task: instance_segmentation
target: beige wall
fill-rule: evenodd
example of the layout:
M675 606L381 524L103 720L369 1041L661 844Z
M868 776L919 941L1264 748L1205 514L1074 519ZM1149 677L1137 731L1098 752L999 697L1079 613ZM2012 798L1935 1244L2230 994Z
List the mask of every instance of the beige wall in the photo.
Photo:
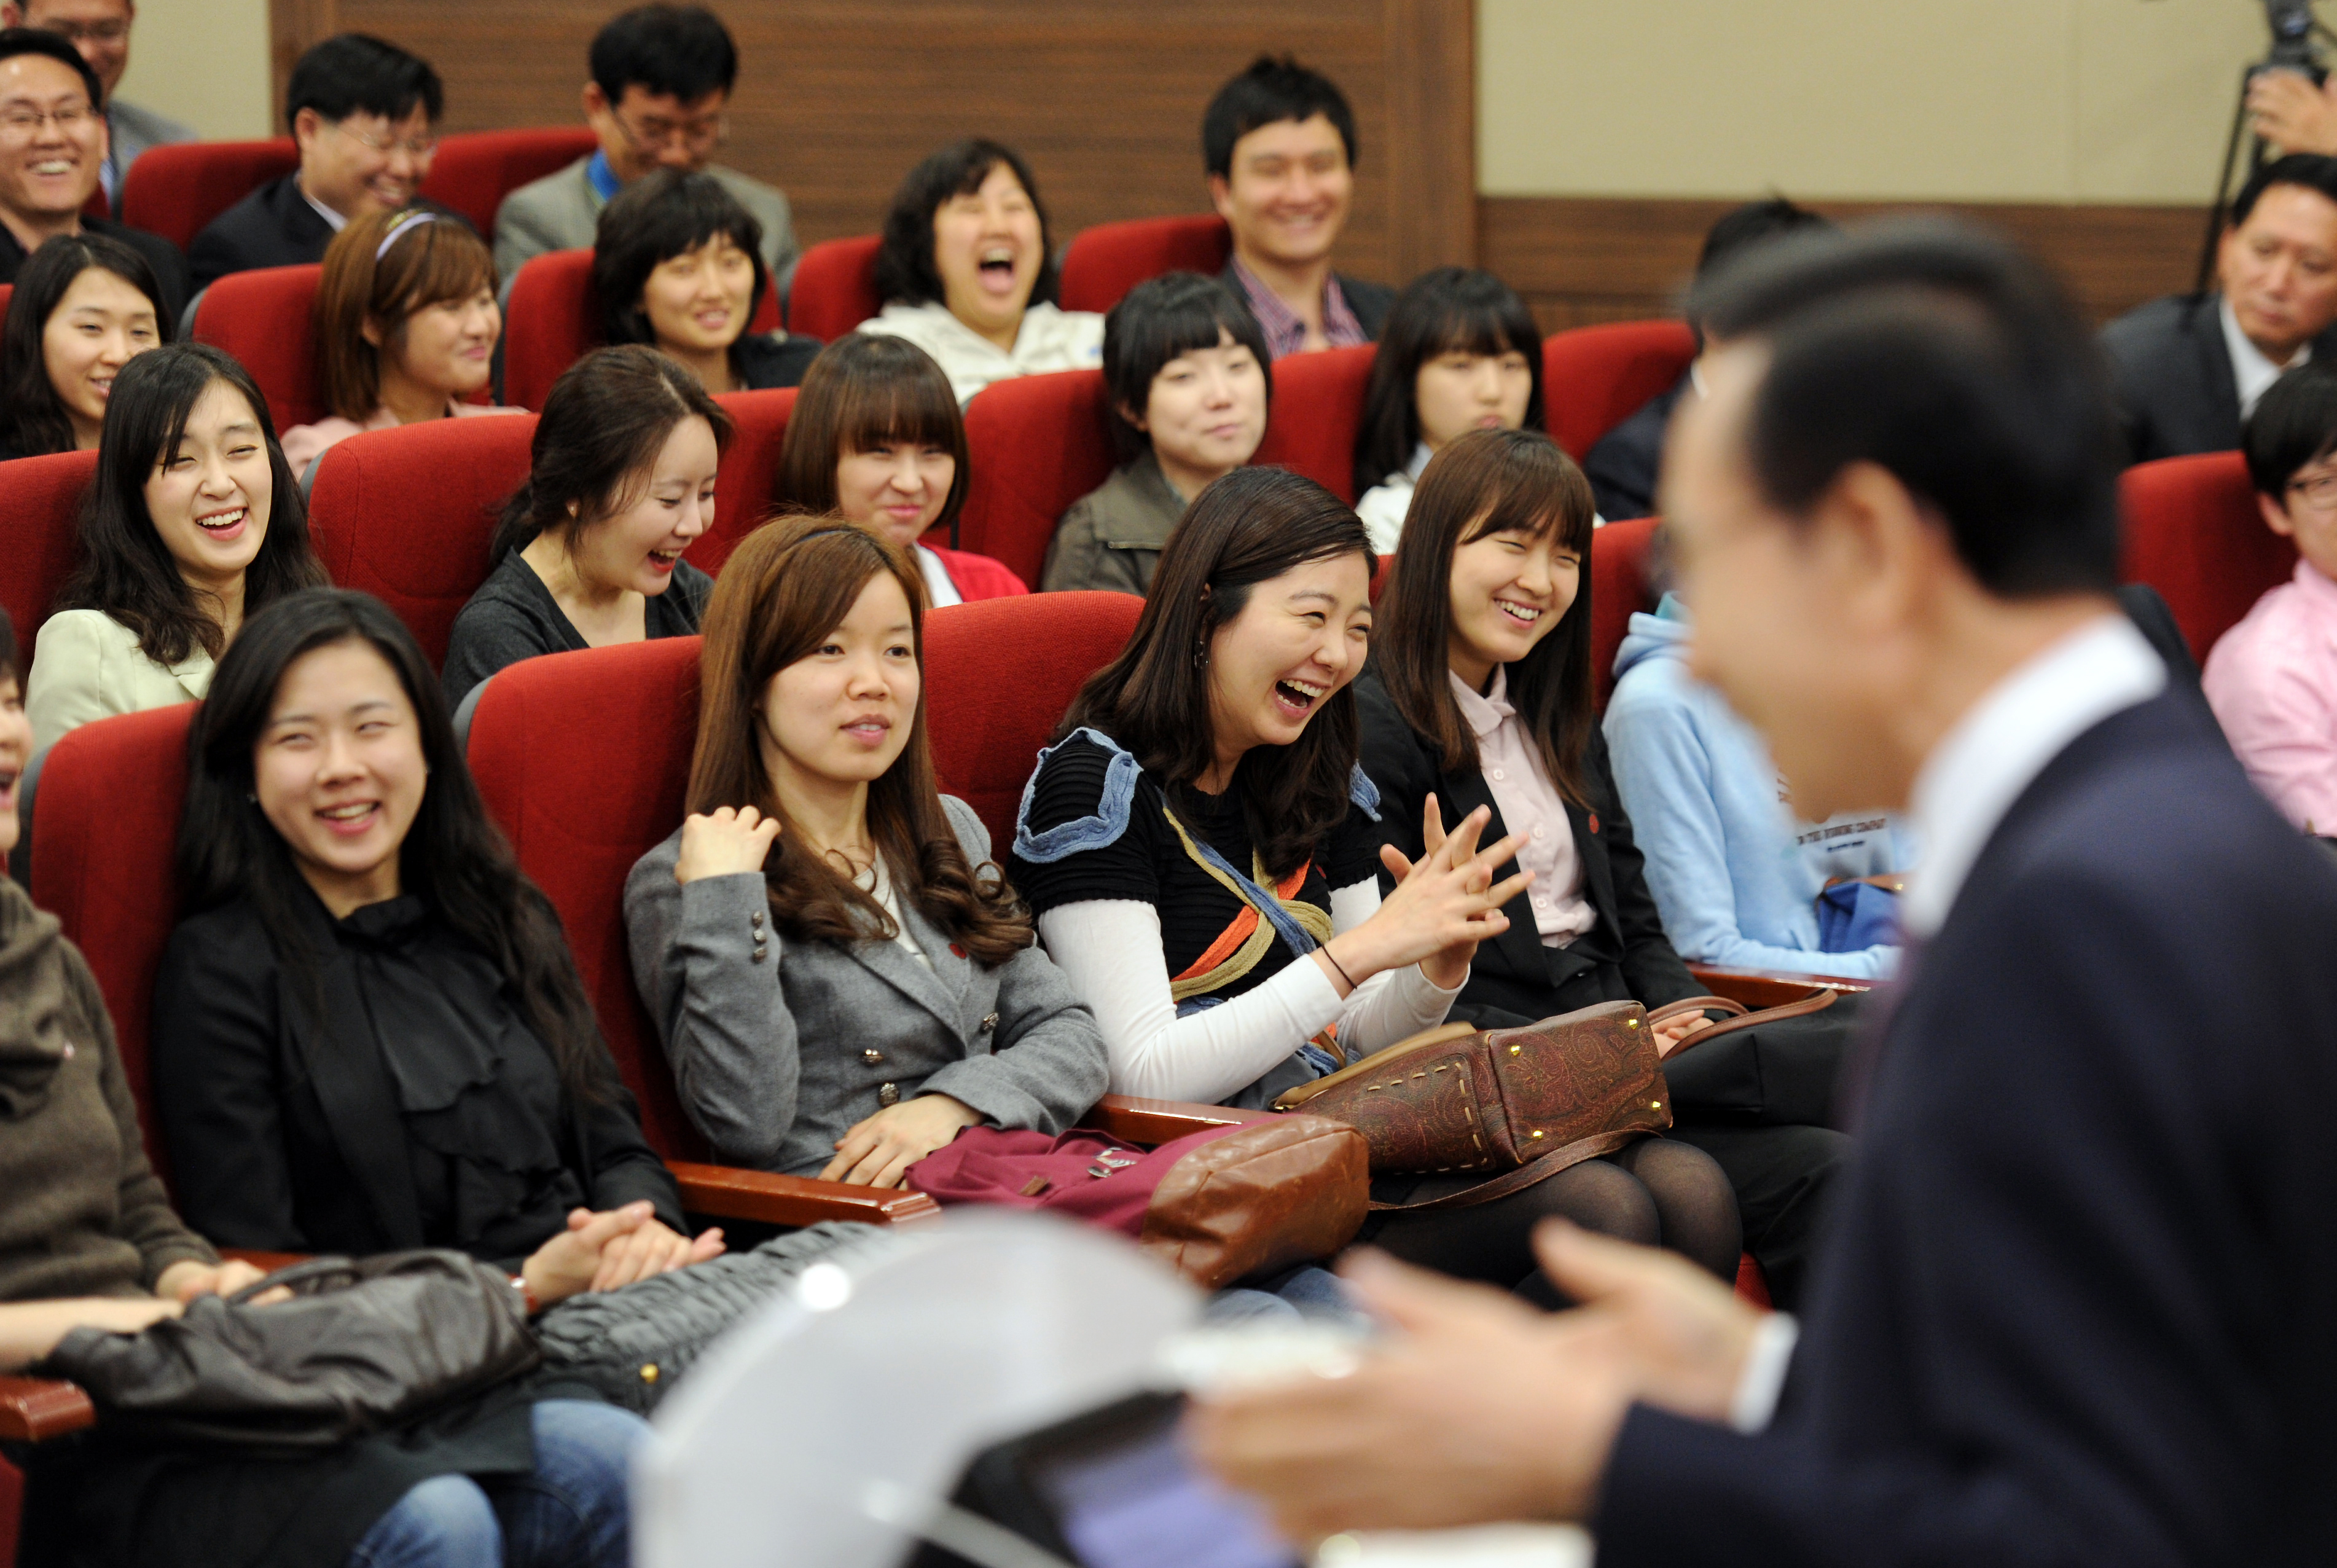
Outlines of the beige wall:
M2243 66L2264 54L2269 38L2259 0L1479 0L1480 190L1488 196L1750 196L1774 188L1799 198L2205 204L2212 191Z
M268 0L143 0L137 12L130 65L117 91L121 97L193 126L207 139L256 138L273 134L270 116L269 15Z

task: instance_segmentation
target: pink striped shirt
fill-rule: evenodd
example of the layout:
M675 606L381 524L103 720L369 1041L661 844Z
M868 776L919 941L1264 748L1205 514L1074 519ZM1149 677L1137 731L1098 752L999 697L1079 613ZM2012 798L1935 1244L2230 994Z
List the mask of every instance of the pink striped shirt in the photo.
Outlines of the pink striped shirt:
M2298 827L2323 836L2337 837L2337 583L2301 558L2291 582L2269 590L2211 652L2202 677L2205 694L2232 747L2260 790Z

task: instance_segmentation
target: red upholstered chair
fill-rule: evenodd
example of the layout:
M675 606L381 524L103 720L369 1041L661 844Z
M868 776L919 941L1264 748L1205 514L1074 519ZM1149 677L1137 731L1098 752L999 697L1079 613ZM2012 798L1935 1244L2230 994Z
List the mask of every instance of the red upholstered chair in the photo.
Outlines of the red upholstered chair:
M355 435L328 449L319 464L310 499L312 543L335 583L381 597L416 636L435 667L443 663L455 617L492 569L489 551L497 509L527 476L535 417L514 415L439 421Z
M237 272L220 279L201 293L193 323L192 338L227 350L245 366L266 396L278 434L326 416L311 313L322 270L320 263Z
M1070 243L1061 268L1061 300L1063 309L1107 312L1136 284L1170 271L1189 270L1214 277L1223 270L1231 253L1231 233L1224 220L1211 213L1110 222L1082 230Z
M299 158L294 140L287 137L261 141L191 142L150 148L132 163L123 181L121 208L123 223L160 235L183 250L218 215L259 186L297 169Z
M971 400L964 412L970 466L968 495L961 520L960 546L1002 561L1028 585L1038 586L1049 545L1064 510L1106 480L1115 464L1106 393L1100 370L1079 370L1002 380L985 388Z
M564 167L597 150L597 138L588 127L579 125L458 133L441 139L429 174L420 187L421 197L460 211L483 236L492 239L497 209L508 192Z
M1547 429L1560 446L1579 461L1601 437L1650 399L1675 383L1695 356L1694 337L1685 322L1667 319L1601 325L1560 332L1547 338L1543 348Z
M5 496L7 549L0 551L0 606L8 612L18 641L20 663L29 664L39 631L76 558L80 505L95 470L97 454L93 451L50 455L0 463L0 495Z
M1285 466L1318 481L1352 505L1358 498L1354 483L1354 449L1363 413L1364 398L1375 348L1368 345L1286 357L1273 365L1273 397L1267 429L1254 463Z
M877 296L875 276L880 237L870 235L825 241L812 246L801 255L793 276L786 316L789 330L831 341L850 332L880 311L883 302Z
M1647 555L1659 520L1649 518L1610 524L1593 532L1589 579L1592 614L1591 648L1596 708L1602 712L1615 683L1614 663L1632 613L1653 611L1656 601L1646 580Z
M8 303L13 294L14 284L0 284L0 322L4 322Z
M738 543L773 514L776 477L787 425L798 393L795 387L719 395L716 399L731 416L735 423L733 440L723 456L717 483L715 520L709 531L690 548L687 558L702 571L715 574Z
M592 250L583 249L545 253L528 260L513 279L504 324L504 398L510 405L538 411L555 379L587 351L601 344L601 309L591 282ZM767 290L748 330L766 333L780 326L776 290Z
M2128 468L2120 480L2124 537L2122 577L2151 585L2166 598L2195 655L2203 664L2215 642L2244 616L2264 593L2290 578L2298 556L2293 540L2273 534L2264 523L2244 459L2236 451L2161 459Z

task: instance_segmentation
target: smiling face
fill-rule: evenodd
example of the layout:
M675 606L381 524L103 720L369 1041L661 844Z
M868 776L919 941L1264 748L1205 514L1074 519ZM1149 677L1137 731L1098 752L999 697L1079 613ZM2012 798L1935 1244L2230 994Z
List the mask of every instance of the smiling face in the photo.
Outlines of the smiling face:
M149 516L184 579L199 591L219 593L238 583L264 544L274 491L268 446L259 418L240 391L223 380L213 380L196 399L176 451L161 454L142 492Z
M384 368L413 385L453 399L465 397L485 386L491 374L493 352L500 335L501 317L492 286L484 284L471 296L422 305L406 315L401 333L384 335L377 323L368 320L363 328L367 340L383 348Z
M25 4L0 7L0 18L9 25L25 25L56 33L67 38L100 79L103 90L111 98L128 64L130 30L135 11L129 0L25 0Z
M753 259L726 234L718 234L698 248L660 262L644 284L640 302L660 348L688 354L726 349L747 330L755 277Z
M1511 349L1497 356L1455 351L1436 355L1422 364L1416 375L1414 396L1422 438L1433 452L1473 429L1518 428L1523 424L1532 388L1531 368L1524 353Z
M929 443L889 439L866 449L848 452L837 462L836 510L846 520L875 530L906 551L937 522L955 478L955 457L950 448Z
M24 708L21 679L14 669L0 670L0 858L13 851L22 833L17 794L18 782L32 752L32 730Z
M78 448L95 449L115 375L132 357L159 345L160 336L153 303L141 289L115 273L100 267L89 267L75 278L49 318L43 333L43 356L48 377L73 427Z
M1326 700L1359 674L1367 651L1371 622L1369 559L1359 552L1303 564L1252 587L1239 612L1217 629L1209 643L1209 700L1215 750L1223 766L1255 746L1293 744Z
M951 196L934 211L934 222L935 270L943 284L946 307L962 323L988 338L1011 339L1016 332L1044 260L1041 230L1034 204L1010 166L1002 162L992 166L975 192Z
M686 549L712 524L719 452L710 426L705 418L693 415L676 424L635 496L625 509L574 531L569 545L578 579L604 591L631 591L651 596L664 593Z
M1579 593L1580 556L1563 544L1557 528L1538 534L1510 529L1462 543L1454 551L1448 582L1448 654L1450 668L1474 690L1483 691L1495 666L1520 661L1560 623Z
M1152 379L1147 405L1134 423L1149 436L1156 456L1173 485L1188 499L1208 483L1248 461L1263 439L1268 413L1265 372L1250 348L1220 326L1217 347L1188 350L1166 363Z
M27 53L0 60L0 209L32 225L70 225L96 189L106 151L107 134L104 120L90 103L83 77L62 61Z
M435 159L435 137L425 107L418 103L399 120L359 111L337 122L328 121L312 109L302 108L295 117L294 129L300 153L299 186L304 192L348 219L403 208L411 202Z
M671 93L653 93L640 83L627 83L618 103L611 105L597 83L587 83L582 92L586 116L619 182L628 184L662 167L692 172L705 169L722 142L728 92L720 89L688 102Z
M337 918L363 906L398 896L400 850L424 799L428 772L416 713L395 669L371 644L352 639L312 650L288 666L253 751L254 789L259 808L288 847L298 871Z
M2337 320L2337 204L2317 191L2283 182L2265 188L2244 222L2227 230L2219 248L2219 282L2244 334L2277 364L2285 364L2300 347Z
M883 775L901 754L911 733L922 682L916 658L910 601L901 583L888 570L871 575L845 618L815 650L777 672L765 690L758 741L767 774L781 799L833 794L837 788L858 789Z
M1233 230L1237 254L1288 267L1308 266L1328 257L1353 204L1354 177L1343 138L1326 115L1317 113L1304 121L1283 121L1257 128L1236 141L1228 176L1210 176L1209 186L1215 208Z

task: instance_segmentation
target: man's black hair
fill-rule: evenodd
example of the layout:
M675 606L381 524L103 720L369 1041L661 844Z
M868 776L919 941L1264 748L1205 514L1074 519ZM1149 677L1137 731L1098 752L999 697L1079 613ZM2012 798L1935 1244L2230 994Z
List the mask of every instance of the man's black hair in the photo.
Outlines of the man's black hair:
M591 75L612 108L621 102L628 86L640 84L650 96L671 96L685 103L692 103L718 92L728 95L735 86L739 60L733 38L721 20L704 6L653 4L627 10L607 23L594 37L589 55Z
M2253 484L2258 492L2284 505L2289 485L2299 470L2337 456L2337 366L2310 362L2283 374L2264 393L2245 424L2242 445Z
M303 109L312 109L327 122L337 122L360 113L396 122L406 119L419 104L433 125L444 116L444 90L440 78L426 61L377 37L346 32L314 45L298 59L287 85L285 109L288 128Z
M1248 68L1221 86L1205 112L1202 133L1206 173L1230 180L1234 148L1241 138L1262 127L1287 121L1302 122L1319 113L1326 117L1340 134L1351 169L1359 162L1359 147L1354 114L1345 96L1328 77L1297 64L1292 56L1260 55Z
M1831 220L1779 196L1738 206L1719 219L1707 232L1699 255L1696 274L1698 279L1713 276L1721 266L1765 241L1786 235L1836 227Z
M103 105L104 98L102 83L94 70L84 61L73 44L60 34L38 28L19 26L0 29L0 60L24 54L44 54L71 67L83 83L93 108Z
M2274 185L2295 185L2316 191L2333 202L2337 202L2337 157L2306 153L2292 153L2275 160L2254 172L2230 205L2230 224L2235 228L2244 223L2264 191Z
M1718 338L1763 340L1769 358L1745 426L1746 461L1767 500L1787 513L1806 513L1850 465L1870 463L1887 470L1943 524L1963 564L1989 593L2007 599L2111 590L2117 579L2119 525L2116 485L2122 450L2106 370L2088 329L2049 274L2006 243L1952 222L1935 220L1878 224L1850 235L1814 234L1781 240L1730 266L1692 299L1692 311Z

